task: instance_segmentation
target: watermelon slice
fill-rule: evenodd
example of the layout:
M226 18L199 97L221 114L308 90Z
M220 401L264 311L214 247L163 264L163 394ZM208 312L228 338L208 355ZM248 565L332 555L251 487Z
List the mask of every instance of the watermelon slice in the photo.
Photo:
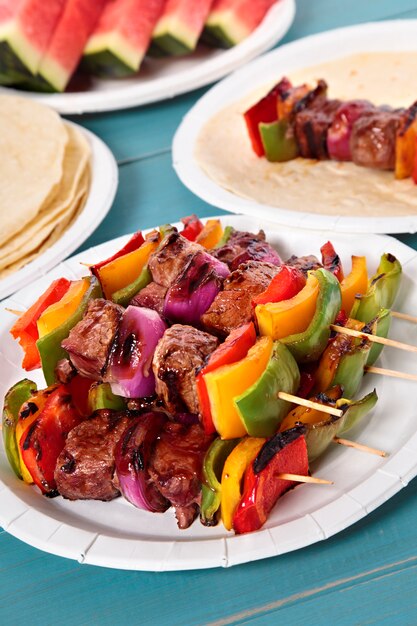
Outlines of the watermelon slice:
M205 41L227 48L235 45L239 43L248 36L261 22L270 8L278 1L276 0L214 0L214 2L206 23L204 34Z
M42 57L47 47L65 5L65 0L7 0L0 0L0 84L13 84L36 74Z
M67 0L66 5L50 42L47 50L41 61L35 81L34 86L41 90L48 91L64 91L81 58L88 39L93 31L108 0Z
M170 55L181 55L191 52L196 48L198 40L203 29L211 7L214 0L168 0L163 13L156 26L153 35L153 43Z
M84 52L83 64L89 71L100 76L120 77L129 75L138 71L151 39L154 28L165 6L165 0L111 0L104 9L97 26L89 40Z

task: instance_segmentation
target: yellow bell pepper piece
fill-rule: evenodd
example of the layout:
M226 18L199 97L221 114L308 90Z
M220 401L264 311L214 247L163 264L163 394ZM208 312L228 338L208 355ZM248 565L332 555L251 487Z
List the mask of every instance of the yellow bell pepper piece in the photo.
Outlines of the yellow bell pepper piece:
M204 375L207 390L209 398L212 417L215 428L222 439L238 438L247 434L233 400L258 380L265 370L272 353L273 343L271 337L264 337L259 339L248 352L245 358L233 364L220 367L215 370Z
M196 243L198 243L207 249L211 249L214 248L221 238L223 234L223 230L220 221L217 219L209 219L206 223L203 229L199 234L196 239Z
M352 256L352 269L349 275L344 278L340 284L342 299L342 308L349 317L349 315L354 303L356 294L365 294L368 288L368 275L367 270L366 257Z
M232 530L233 516L236 509L242 496L241 486L243 477L247 468L257 455L266 440L265 438L260 438L246 437L236 446L227 458L223 468L221 483L221 515L223 524L227 530Z
M80 304L82 299L90 284L88 279L82 279L77 281L72 282L68 290L58 302L51 305L47 308L39 318L37 322L38 333L40 338L46 335L59 326L75 312Z
M328 421L330 418L329 414L323 412L309 407L298 406L290 411L286 417L285 417L280 426L279 431L282 432L291 428L295 427L297 423L307 424L311 425L320 423L324 421ZM327 390L325 394L327 398L335 403L342 395L342 389L339 385ZM313 402L321 403L320 397L314 396L310 398Z
M256 306L255 311L260 334L272 337L273 341L295 334L305 331L309 325L313 317L316 310L316 304L319 291L319 284L317 278L310 273L305 286L300 292L290 299L275 303L261 304Z
M98 271L98 275L104 295L109 300L112 294L127 286L137 278L148 261L149 257L158 247L159 241L150 240L143 243L138 249L119 257L103 266Z

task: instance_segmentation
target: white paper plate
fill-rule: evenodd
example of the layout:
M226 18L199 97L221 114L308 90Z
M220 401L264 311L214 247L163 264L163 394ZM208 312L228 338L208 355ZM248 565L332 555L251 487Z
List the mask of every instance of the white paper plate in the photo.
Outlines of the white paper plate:
M240 44L228 50L213 49L200 45L194 54L172 59L147 59L139 74L132 78L116 80L106 80L94 79L91 90L58 94L40 94L18 91L18 95L26 95L53 108L62 114L77 114L115 110L132 107L170 98L214 82L272 47L282 39L292 24L295 14L295 0L280 0L269 12L256 30Z
M205 123L218 111L284 75L308 66L312 66L359 52L417 50L417 20L396 20L337 29L304 38L278 48L247 65L222 81L205 94L186 115L175 136L173 144L173 165L181 181L195 194L212 205L235 213L253 215L291 226L343 232L363 232L388 233L417 232L417 215L397 217L394 205L391 217L350 217L335 215L321 215L305 212L287 210L285 206L279 207L264 204L238 196L218 185L200 168L194 157L195 143Z
M220 526L206 529L197 521L186 531L178 531L172 510L164 514L153 514L138 510L121 498L108 503L89 501L70 502L61 498L49 499L17 479L9 468L2 445L0 448L0 526L16 537L42 550L90 564L118 568L156 571L206 568L233 565L280 554L303 547L337 533L366 515L401 489L417 474L417 424L414 405L409 399L415 392L414 383L367 374L361 389L362 395L377 386L379 401L369 420L350 433L348 437L390 452L386 459L335 445L311 468L316 475L334 480L335 486L302 485L282 497L263 529L252 534L235 536ZM71 278L80 277L84 271L79 261L92 263L101 260L114 252L127 238L119 238L67 260L43 278L3 303L0 313L0 395L4 396L7 388L28 374L20 370L21 351L7 332L15 318L4 308L19 309L29 306L53 278L65 275ZM367 255L370 271L375 269L382 253L388 250L400 259L404 268L404 278L396 309L412 313L417 307L417 252L394 239L375 235L358 235L354 240L342 235L335 235L333 242L349 272L351 253ZM318 253L329 234L263 225L268 238L286 259L290 254ZM401 351L385 349L380 365L403 371L417 372L417 357ZM417 327L395 319L391 335L401 340L417 344ZM231 216L222 218L224 223L243 229L257 230L262 224L253 218ZM43 382L39 375L33 377L40 386Z
M79 126L75 125L88 139L91 149L91 168L92 174L89 195L84 208L71 227L67 229L59 240L35 259L21 269L0 281L0 299L7 297L19 289L29 284L47 272L53 267L72 253L91 235L107 214L111 207L116 193L118 182L118 168L114 156L106 145L94 134Z

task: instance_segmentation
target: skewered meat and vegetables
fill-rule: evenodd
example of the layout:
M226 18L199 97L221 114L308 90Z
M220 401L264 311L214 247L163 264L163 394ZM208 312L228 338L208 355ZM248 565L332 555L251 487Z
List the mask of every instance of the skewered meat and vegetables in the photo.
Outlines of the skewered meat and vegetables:
M330 325L335 322L373 334L387 335L390 318L389 311L398 289L402 266L391 254L384 255L374 277L368 283L365 257L353 257L351 273L345 277L341 261L330 242L323 244L321 264L315 256L293 257L284 265L276 251L265 241L264 233L253 234L229 229L219 231L218 219L201 228L196 218L186 222L190 240L168 227L145 238L138 234L117 254L91 269L101 282L118 284L118 278L111 277L110 266L129 267L131 253L147 260L137 266L138 275L146 270L150 277L125 309L120 303L120 292L109 289L110 299L105 300L95 275L66 285L62 297L48 306L49 290L30 309L40 314L29 323L48 332L37 341L41 363L52 386L39 392L30 380L20 381L7 395L3 416L4 441L8 458L16 475L36 484L46 495L62 494L65 498L110 500L122 493L136 507L161 513L173 505L179 528L187 528L200 512L203 524L214 525L221 516L226 527L239 533L257 530L265 521L277 498L296 482L273 478L279 473L308 474L307 452L310 460L325 451L335 435L347 429L371 410L377 399L375 392L359 400L350 399L359 387L365 366L377 358L380 347L373 354L368 341L339 335L330 337ZM316 402L340 408L341 417L330 417L318 409L294 408L288 400L279 398L281 393L312 395ZM319 102L323 98L299 90L291 93L292 102ZM212 302L208 305L201 288L215 286ZM212 254L196 241L216 242ZM68 301L69 290L78 297L75 306ZM22 344L32 358L33 341ZM289 102L281 101L281 109L288 110ZM158 244L150 253L149 244Z

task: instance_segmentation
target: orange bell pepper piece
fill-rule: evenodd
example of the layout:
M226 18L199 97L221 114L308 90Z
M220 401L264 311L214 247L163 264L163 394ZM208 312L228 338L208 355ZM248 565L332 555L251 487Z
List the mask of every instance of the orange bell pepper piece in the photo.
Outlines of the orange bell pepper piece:
M242 496L241 486L243 477L249 465L255 458L266 440L265 438L244 437L232 451L227 458L223 468L221 483L221 515L223 524L228 531L232 529L233 516L236 509Z
M222 366L204 376L207 391L210 403L211 414L215 428L222 439L238 438L244 436L247 432L241 420L233 401L238 396L257 381L266 368L271 356L273 344L271 337L261 337L249 350L245 358L233 364Z
M72 282L69 288L61 299L57 302L51 305L42 313L37 322L38 333L40 338L49 333L60 325L74 313L80 304L83 297L89 286L89 279L82 279L77 281Z
M298 406L289 412L280 425L279 431L282 432L294 427L299 423L306 424L315 424L331 419L329 415L319 410L301 406ZM319 404L333 405L335 406L338 399L342 397L342 386L336 385L323 394L315 395L309 399Z
M403 179L412 176L416 157L417 122L416 116L417 114L417 103L414 103L405 114L402 122L397 130L395 146L395 179Z
M340 283L342 299L342 308L349 317L349 315L354 303L356 294L365 294L368 288L368 275L367 270L366 257L352 256L352 270Z
M160 240L160 236L156 237L157 231L150 234L155 236L148 235L146 241L137 249L117 258L98 269L97 274L104 294L107 299L110 299L112 294L132 283L140 274L143 268L147 265L150 255L157 249Z
M316 311L316 304L319 291L319 284L317 278L310 273L305 286L297 295L289 299L276 303L261 304L256 306L255 312L260 334L272 337L273 341L295 334L305 331L309 325Z
M197 244L198 243L207 249L213 249L220 240L223 234L223 229L221 225L220 220L216 219L209 219L206 223L202 231L198 235L195 240Z

